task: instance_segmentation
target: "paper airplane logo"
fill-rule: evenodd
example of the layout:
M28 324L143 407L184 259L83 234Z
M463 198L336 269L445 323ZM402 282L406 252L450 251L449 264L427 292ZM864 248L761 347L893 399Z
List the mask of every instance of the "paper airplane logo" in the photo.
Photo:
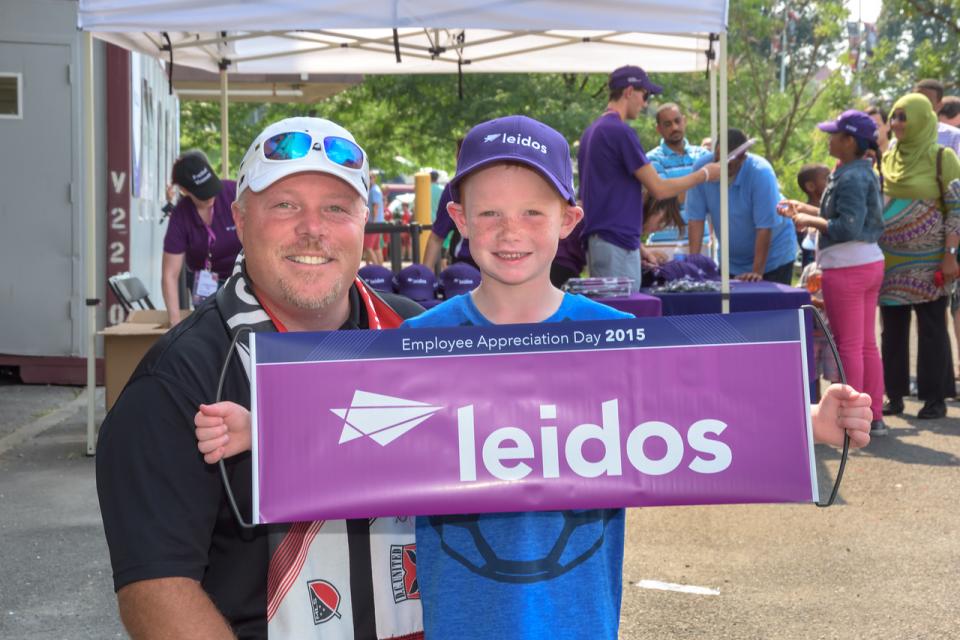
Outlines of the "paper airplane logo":
M382 446L385 446L429 418L443 408L419 402L363 391L356 389L350 407L330 410L344 421L339 443L340 444L365 436L369 437Z

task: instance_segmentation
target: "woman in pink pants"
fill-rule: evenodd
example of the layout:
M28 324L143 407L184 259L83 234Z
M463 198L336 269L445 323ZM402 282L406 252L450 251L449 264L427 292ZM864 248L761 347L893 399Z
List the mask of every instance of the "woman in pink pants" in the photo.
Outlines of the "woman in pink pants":
M777 210L783 215L792 218L798 229L814 228L819 231L817 258L822 270L822 288L826 312L835 337L848 384L871 395L873 418L870 435L884 435L887 431L882 418L883 368L876 340L876 318L878 297L884 274L884 255L877 242L883 232L882 199L878 177L865 153L869 150L877 151L877 128L873 118L862 112L849 109L834 121L822 123L817 127L831 134L829 151L841 164L831 175L819 208L790 200L782 202Z

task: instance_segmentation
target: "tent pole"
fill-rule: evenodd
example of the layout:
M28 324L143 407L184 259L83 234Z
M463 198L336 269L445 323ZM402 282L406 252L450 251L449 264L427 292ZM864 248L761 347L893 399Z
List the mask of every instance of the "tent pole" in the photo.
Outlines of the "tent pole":
M710 112L711 116L710 123L710 135L713 148L716 149L718 144L717 133L718 128L717 121L718 117L717 90L717 64L715 60L708 60L709 79L710 91Z
M721 174L720 179L720 208L721 288L722 313L726 314L730 312L730 281L729 258L729 176L728 165L729 143L727 133L729 129L728 122L728 80L727 57L727 34L724 30L720 35L719 56L719 126Z
M229 124L228 85L227 64L222 61L220 65L221 121L221 177L224 179L229 179Z
M87 331L87 400L86 455L91 456L95 454L96 429L95 422L96 378L96 350L97 308L98 304L96 275L98 258L96 242L96 195L95 191L96 173L94 97L94 74L93 35L89 32L83 32L82 44L84 73L83 92L83 111L84 123L83 130L84 178L85 182L84 197L84 215L86 231L86 252L85 259L86 283Z

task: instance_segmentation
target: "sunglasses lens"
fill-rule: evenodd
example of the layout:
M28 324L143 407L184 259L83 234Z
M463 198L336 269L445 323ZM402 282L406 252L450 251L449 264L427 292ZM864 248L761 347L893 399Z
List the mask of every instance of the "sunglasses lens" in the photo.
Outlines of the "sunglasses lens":
M263 143L263 150L265 158L272 160L293 160L305 157L311 149L312 140L309 134L302 132L290 132L276 135L270 138Z
M353 169L360 169L363 167L364 157L363 151L353 142L344 138L330 136L324 139L324 150L328 159L336 164Z

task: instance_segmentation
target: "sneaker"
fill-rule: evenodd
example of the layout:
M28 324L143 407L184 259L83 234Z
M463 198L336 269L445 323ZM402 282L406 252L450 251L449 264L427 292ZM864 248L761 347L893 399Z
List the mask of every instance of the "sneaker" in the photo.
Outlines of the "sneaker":
M904 404L902 398L891 398L888 402L884 403L882 409L882 415L887 416L894 416L902 414L904 411Z
M927 400L924 405L918 413L917 417L920 419L936 419L945 418L947 409L944 400L940 399L936 400Z
M870 437L887 435L889 432L888 428L882 420L878 419L871 422L870 429Z

